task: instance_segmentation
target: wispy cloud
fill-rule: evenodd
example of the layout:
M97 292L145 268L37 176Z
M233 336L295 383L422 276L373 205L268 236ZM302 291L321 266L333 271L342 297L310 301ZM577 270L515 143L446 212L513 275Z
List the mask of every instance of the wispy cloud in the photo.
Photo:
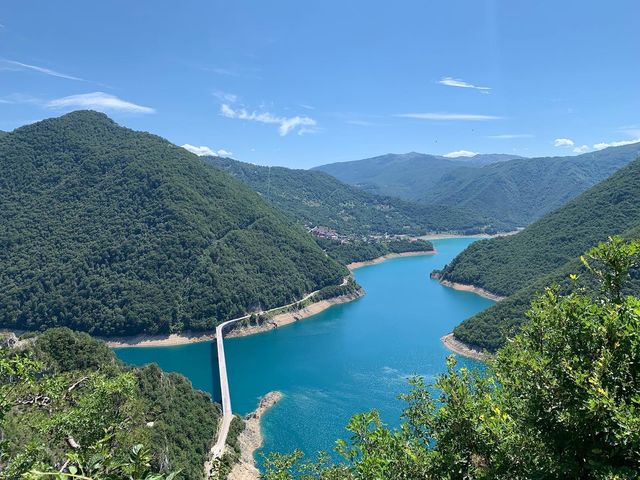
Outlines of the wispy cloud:
M410 113L396 114L395 117L411 118L415 119L432 120L457 121L480 121L499 120L504 118L500 116L476 114L454 113L424 112L426 113Z
M476 152L465 150L457 150L459 151L454 151L446 154L442 156L449 158L471 157L478 155L478 152Z
M213 92L213 94L216 98L222 102L230 103L234 103L239 99L238 95L231 93L218 90Z
M616 147L640 143L640 138L634 138L636 139L628 140L596 143L589 147L588 145L584 145L574 148L573 152L580 154L588 152L592 150L600 150L611 147Z
M451 87L474 89L486 94L490 93L491 87L482 86L478 86L467 82L463 80L450 77L444 77L438 81L439 84Z
M583 146L575 147L573 150L574 153L576 153L580 154L585 153L591 150L589 146L587 145L581 145Z
M487 136L487 138L498 139L519 139L528 138L532 138L535 136L532 134L501 134L497 135L491 135Z
M299 104L299 106L305 109L310 110L315 110L315 107L308 104Z
M200 66L198 68L204 71L213 73L213 74L224 77L241 78L248 78L259 79L260 70L259 68L251 67L236 66L230 67L220 67Z
M33 96L20 93L13 93L15 94L10 94L0 98L0 103L9 104L42 104L42 100L38 98Z
M51 108L82 108L93 109L101 111L116 111L130 113L140 113L144 114L155 113L155 109L150 107L143 106L123 100L115 96L107 94L103 92L93 92L91 93L67 96L49 101L45 106Z
M87 81L83 79L78 77L63 73L44 67L33 65L11 60L1 60L6 65L12 66L17 70L29 70L38 72L47 75L60 78L77 81Z
M317 123L314 119L306 116L300 116L286 117L278 116L268 112L250 112L245 109L233 109L227 104L222 104L220 108L220 114L227 118L258 122L268 124L274 124L278 125L279 135L284 136L296 129L304 127L315 127ZM303 132L299 134L310 133L310 129L307 129Z
M203 70L209 71L215 73L219 75L226 76L237 77L241 76L241 74L235 70L227 68L213 67L207 67Z
M181 147L199 156L211 156L230 157L232 154L232 152L223 149L215 150L207 146L196 146L188 144L181 145Z
M605 142L597 143L592 146L596 150L601 150L610 147L615 147L628 145L633 144L640 142L640 138L635 138L637 139L621 141Z
M619 132L620 131L634 138L639 138L640 136L640 124L634 124L632 125L627 125L619 128Z
M570 139L566 138L556 138L554 141L554 146L557 147L567 147L574 146L574 141Z

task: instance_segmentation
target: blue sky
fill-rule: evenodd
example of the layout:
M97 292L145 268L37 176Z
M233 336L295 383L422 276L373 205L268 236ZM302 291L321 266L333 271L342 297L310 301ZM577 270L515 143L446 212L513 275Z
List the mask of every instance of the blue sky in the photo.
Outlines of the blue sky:
M4 130L80 108L100 109L125 126L156 133L179 145L187 144L231 155L248 162L306 168L318 164L412 151L439 154L455 152L514 153L527 156L571 154L640 138L640 2L471 0L465 1L241 1L53 1L4 1L0 14L0 129Z

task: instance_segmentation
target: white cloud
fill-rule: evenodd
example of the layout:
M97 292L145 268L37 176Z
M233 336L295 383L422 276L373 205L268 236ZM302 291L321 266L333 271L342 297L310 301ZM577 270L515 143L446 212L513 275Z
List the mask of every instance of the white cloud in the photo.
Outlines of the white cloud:
M308 134L315 134L321 131L321 129L313 127L302 127L298 130L297 135L302 136Z
M148 107L135 104L121 99L112 95L107 94L103 92L94 92L85 94L73 95L49 101L46 106L52 108L65 108L65 107L94 109L101 111L116 111L132 113L155 113L155 109Z
M230 157L232 154L232 152L222 149L216 151L207 146L194 146L189 144L185 144L181 146L181 147L199 156L211 156Z
M452 87L465 88L478 90L482 93L488 94L492 88L484 86L477 86L467 82L460 79L456 79L451 77L444 77L438 81L439 84Z
M555 147L574 146L574 141L570 139L566 138L558 138L554 140L554 145Z
M398 117L431 120L439 120L454 121L458 120L463 121L477 121L498 120L504 118L499 116L475 114L457 113L445 113L428 112L424 113L407 113L394 115Z
M580 154L588 152L590 149L591 148L587 145L583 145L579 147L575 147L573 150L574 153L578 153Z
M37 105L42 103L42 100L36 97L29 95L19 93L15 93L0 98L0 103L11 104L35 104Z
M498 139L517 139L528 138L532 138L535 136L532 134L501 134L497 135L493 135L487 136L487 138Z
M601 150L605 148L612 147L616 147L621 146L628 145L640 142L640 138L635 139L626 141L616 141L607 143L605 142L597 143L592 146L596 150Z
M444 157L451 158L468 157L472 157L478 155L478 152L476 152L465 150L457 150L459 151L454 151L443 155Z
M223 102L231 103L235 103L238 99L238 95L222 91L217 91L213 92L213 94L217 99Z
M283 117L277 116L267 112L257 113L259 112L249 112L244 109L233 109L227 104L222 104L220 108L220 114L228 118L238 119L269 124L275 124L279 125L279 134L283 136L300 127L312 127L316 125L316 121L309 117L305 116Z
M77 81L85 81L84 79L73 76L66 74L50 69L34 65L26 64L21 62L9 60L4 60L4 62L16 67L21 70L31 70L51 76Z
M196 146L188 144L182 144L181 147L199 156L215 156L216 152L212 149L206 146Z
M299 106L305 109L310 110L315 110L315 107L312 106L308 104L299 104Z

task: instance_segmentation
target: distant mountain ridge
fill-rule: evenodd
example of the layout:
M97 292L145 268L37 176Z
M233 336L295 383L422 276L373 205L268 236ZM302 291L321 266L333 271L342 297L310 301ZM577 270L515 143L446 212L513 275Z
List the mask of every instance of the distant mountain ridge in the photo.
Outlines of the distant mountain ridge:
M412 201L422 200L425 190L433 187L442 176L464 165L482 165L486 162L503 161L521 157L500 154L490 155L477 155L473 157L465 157L451 158L414 152L403 154L388 154L361 160L322 165L313 168L327 173L346 183L360 187L370 192L380 195L393 196Z
M512 228L525 226L557 208L640 156L640 142L570 157L515 158L501 157L502 161L481 165L422 154L389 155L351 162L337 163L316 167L343 181L375 193L396 196L427 204L454 206L481 213L494 221Z
M16 129L0 140L0 267L0 327L32 330L61 325L106 336L212 329L217 323L252 310L284 305L312 291L341 283L348 270L327 256L307 233L234 177L205 165L193 154L157 136L122 128L103 114L91 111L79 111Z
M453 206L434 206L410 202L395 198L379 196L358 188L348 185L321 171L260 166L228 158L212 157L200 157L207 163L232 175L247 185L288 215L292 220L309 225L320 225L334 229L343 234L422 234L435 231L479 232L488 229L499 229L503 226L481 215Z

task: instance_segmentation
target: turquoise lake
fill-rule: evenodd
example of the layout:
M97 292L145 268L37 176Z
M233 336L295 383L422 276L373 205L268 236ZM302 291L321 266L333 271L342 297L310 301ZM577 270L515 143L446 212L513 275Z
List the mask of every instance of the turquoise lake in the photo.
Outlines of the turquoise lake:
M430 271L445 265L474 240L469 238L435 240L436 255L397 258L355 270L355 278L366 290L365 297L349 303L335 306L317 315L291 325L253 336L225 340L232 406L235 412L245 414L253 410L261 396L272 390L282 390L285 398L264 416L262 426L265 441L262 452L277 451L288 452L298 448L312 455L318 450L332 450L336 438L348 438L344 428L352 414L377 408L385 422L397 426L404 403L396 398L408 389L406 378L415 374L424 376L428 382L445 369L445 359L450 353L439 339L464 319L490 306L493 302L471 293L450 289L429 278ZM123 348L115 351L123 361L137 365L155 362L164 370L180 372L190 378L196 388L210 392L214 399L219 398L215 346L212 341L173 347ZM481 363L459 357L460 365L481 368Z

